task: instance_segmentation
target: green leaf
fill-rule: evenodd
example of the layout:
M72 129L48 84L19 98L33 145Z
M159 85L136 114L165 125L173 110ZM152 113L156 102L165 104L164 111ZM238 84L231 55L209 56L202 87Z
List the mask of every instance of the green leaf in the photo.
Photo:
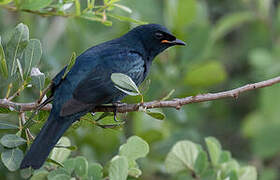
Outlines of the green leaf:
M48 6L52 3L53 0L22 0L20 6L21 9L36 10L38 10L44 8Z
M66 159L68 160L64 161L63 165L64 167L70 174L74 171L75 167L75 159L73 158L69 158L71 159Z
M55 176L63 174L64 175L66 175L70 176L71 175L66 169L62 168L58 168L54 170L49 173L47 177L49 180L53 179Z
M111 160L109 168L109 179L112 180L126 180L128 175L128 161L126 157L120 156L116 156Z
M180 141L175 144L172 148L170 152L169 152L165 161L166 170L171 173L176 173L186 169L193 171L195 170L195 164L197 159L200 152L198 145L190 141L186 140L184 141Z
M72 178L68 175L64 174L57 174L59 175L55 175L54 178L53 176L51 180L69 180Z
M71 150L70 150L66 148L59 148L55 147L52 151L51 156L50 154L50 158L60 163L62 163L68 158L71 153ZM70 148L71 144L70 140L66 137L61 137L57 144L59 146L63 146L67 147L69 146Z
M0 5L5 5L13 1L11 0L0 0Z
M119 153L122 157L123 156L127 157L128 160L135 160L139 158L144 157L148 154L149 150L149 146L146 141L145 141L141 138L137 136L132 136L126 141L128 142L120 146Z
M2 151L1 157L2 161L7 168L11 171L14 171L18 169L23 158L23 153L20 149L16 148L12 149L10 149L3 152Z
M40 72L41 71L37 68L34 68L34 66L31 70L31 83L40 90L42 90L44 87L45 81L45 77L44 73Z
M194 86L202 87L209 86L213 85L218 84L226 80L227 76L226 70L225 69L221 62L217 61L210 61L202 64L198 64L191 69L191 70L187 72L184 82L187 84Z
M42 49L40 41L36 39L31 39L28 43L28 44L25 50L24 55L25 64L24 69L24 74L29 77L32 67L34 67L38 65L42 55Z
M21 63L20 63L19 59L15 60L17 61L17 65L22 82L24 80L23 77L23 71Z
M250 12L239 12L235 13L231 13L230 15L225 16L218 21L213 30L212 33L211 37L213 41L215 41L223 37L228 33L234 29L240 26L245 23L249 22L255 19L256 17L255 15Z
M132 10L128 7L123 5L117 4L113 4L113 6L117 7L129 13L132 13Z
M219 159L219 163L224 163L230 161L232 159L231 154L229 151L222 151L222 153L220 155Z
M3 77L7 78L8 76L8 71L7 62L6 62L4 50L1 42L1 35L0 38L0 59L1 67L0 65L1 71L1 73Z
M71 69L74 64L75 64L76 58L76 54L74 51L71 56L66 69L63 76L62 77L63 80Z
M137 93L135 92L128 91L117 86L114 87L121 91L131 96L138 96L139 95L138 91Z
M165 119L165 114L164 114L161 112L153 110L146 110L145 113L152 117L156 119L161 120Z
M51 163L60 167L64 167L62 163L61 165L61 163L49 158L47 158L46 162L47 162Z
M24 168L26 169L21 169L20 171L20 175L23 179L27 179L31 177L33 175L32 168Z
M11 148L13 148L21 145L27 142L26 141L26 140L14 134L7 134L3 136L0 140L1 144L6 147Z
M108 13L105 15L107 15L112 18L116 19L120 21L122 21L134 23L140 25L147 24L147 22L142 21L134 19L129 17L119 15Z
M244 167L240 168L240 169L238 173L239 176L238 180L257 180L257 171L255 167L251 166L248 166Z
M212 137L209 137L205 138L205 140L209 153L211 161L211 163L214 165L212 166L217 166L219 161L220 156L222 152L221 146L219 142L216 138Z
M29 30L27 26L21 23L20 24L16 26L16 27L12 34L11 38L7 44L6 53L6 57L8 68L9 75L12 76L16 73L17 67L17 59L19 59L22 64L21 56L22 57L24 50L28 42L29 38Z
M88 172L88 176L90 180L102 180L103 178L103 171L102 173L103 168L100 164L96 163L92 163L89 165Z
M111 79L114 83L116 85L115 87L124 92L128 94L129 93L133 93L128 95L139 95L141 94L137 86L130 77L124 74L120 73L112 73L111 75Z
M74 161L75 161L75 172L78 176L83 177L83 176L87 176L88 172L88 162L86 158L81 156L77 157L76 157Z
M11 124L9 124L5 122L0 122L0 129L18 129L18 126Z
M196 173L199 174L203 174L206 170L208 166L209 162L208 164L208 160L207 153L205 151L201 150L196 160L194 168Z
M161 99L161 101L164 101L170 98L175 91L175 89L172 89L168 94Z
M142 175L142 171L138 168L129 168L129 173L128 171L129 176L131 176L137 178Z
M37 170L39 171L35 171L33 176L32 176L30 180L47 180L47 175L48 177L49 172L45 170Z

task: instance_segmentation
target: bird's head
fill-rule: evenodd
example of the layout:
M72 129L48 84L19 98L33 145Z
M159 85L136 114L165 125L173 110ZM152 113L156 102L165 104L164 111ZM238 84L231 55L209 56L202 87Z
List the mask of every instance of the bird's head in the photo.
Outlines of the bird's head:
M184 42L178 39L167 30L164 26L156 24L145 24L147 25L142 25L135 28L128 33L128 34L132 34L135 38L136 35L137 42L138 40L137 44L142 44L145 51L149 56L153 58L154 57L166 49L172 46L179 45L186 45Z

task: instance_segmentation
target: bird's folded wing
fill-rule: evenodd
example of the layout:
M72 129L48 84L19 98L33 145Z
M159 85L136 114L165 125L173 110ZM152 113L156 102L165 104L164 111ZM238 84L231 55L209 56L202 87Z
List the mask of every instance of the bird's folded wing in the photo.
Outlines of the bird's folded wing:
M114 84L111 79L111 73L122 73L127 75L131 77L136 84L140 84L143 80L143 74L145 70L144 61L140 55L135 53L127 53L122 56L115 56L104 59L102 63L98 64L84 79L79 82L73 93L73 98L68 101L64 104L60 114L63 116L68 115L79 112L87 108L102 104L109 103L116 99L123 97L123 93L113 86Z

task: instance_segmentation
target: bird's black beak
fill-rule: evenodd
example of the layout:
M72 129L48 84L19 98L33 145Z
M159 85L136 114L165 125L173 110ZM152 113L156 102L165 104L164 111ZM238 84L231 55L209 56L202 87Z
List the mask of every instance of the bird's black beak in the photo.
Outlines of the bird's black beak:
M187 44L183 41L178 39L176 39L172 41L164 40L162 40L161 43L165 43L173 45L180 45L184 46Z

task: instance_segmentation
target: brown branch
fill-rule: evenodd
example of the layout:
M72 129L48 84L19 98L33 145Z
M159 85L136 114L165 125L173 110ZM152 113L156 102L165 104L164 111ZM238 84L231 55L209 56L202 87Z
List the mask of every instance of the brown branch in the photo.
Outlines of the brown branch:
M200 94L195 96L191 96L179 99L177 98L171 100L165 101L154 101L141 103L131 104L123 104L117 105L117 112L122 113L137 111L141 108L147 109L158 108L173 108L180 109L184 105L194 103L209 101L226 98L238 98L239 94L256 89L271 86L277 83L280 83L280 76L267 80L251 84L246 85L232 90L222 92L214 93ZM11 107L19 111L26 111L35 110L37 106L37 102L27 103L18 103L9 101L6 99L0 99L0 107L7 108ZM111 106L101 105L92 110L95 112L114 112L115 107ZM47 104L42 110L51 110L51 104Z

